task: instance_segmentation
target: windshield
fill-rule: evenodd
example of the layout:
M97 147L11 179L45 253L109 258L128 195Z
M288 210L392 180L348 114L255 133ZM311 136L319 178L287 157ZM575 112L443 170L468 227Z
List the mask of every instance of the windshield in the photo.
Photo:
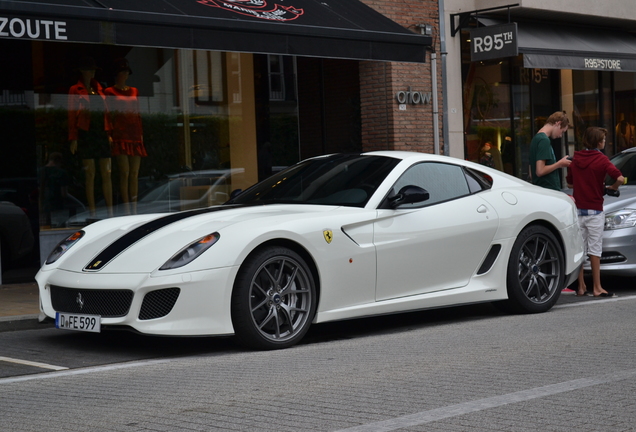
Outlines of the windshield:
M339 154L303 161L255 185L228 202L227 204L260 204L283 203L337 205L359 207L363 207L392 169L399 163L398 159L386 157L344 154Z

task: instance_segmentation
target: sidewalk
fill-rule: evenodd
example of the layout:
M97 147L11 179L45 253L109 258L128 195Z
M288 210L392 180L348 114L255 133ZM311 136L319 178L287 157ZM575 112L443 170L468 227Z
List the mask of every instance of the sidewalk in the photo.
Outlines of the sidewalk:
M7 331L42 328L42 326L50 326L50 324L40 324L38 319L39 313L39 301L38 288L36 282L28 283L0 285L0 332Z

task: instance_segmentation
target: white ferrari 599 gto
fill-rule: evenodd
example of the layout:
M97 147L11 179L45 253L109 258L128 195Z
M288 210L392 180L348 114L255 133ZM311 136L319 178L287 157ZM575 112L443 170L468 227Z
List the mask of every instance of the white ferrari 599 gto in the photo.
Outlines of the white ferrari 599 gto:
M312 323L480 302L492 302L510 311L530 313L547 311L556 303L562 288L576 278L584 256L574 202L564 193L543 189L490 168L454 158L418 153L384 151L360 154L337 154L307 159L247 189L223 205L174 213L137 215L107 219L87 226L62 241L52 252L37 275L43 314L56 320L56 327L90 332L118 326L153 335L235 335L239 343L256 349L287 348L302 339Z

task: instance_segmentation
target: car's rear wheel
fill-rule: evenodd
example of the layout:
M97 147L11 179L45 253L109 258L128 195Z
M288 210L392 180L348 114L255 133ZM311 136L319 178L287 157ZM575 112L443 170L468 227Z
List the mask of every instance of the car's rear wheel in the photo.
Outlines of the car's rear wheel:
M284 247L272 246L261 249L250 256L242 265L234 285L232 300L232 320L236 337L239 343L250 348L265 349L285 348L296 344L306 333L313 319L316 309L316 288L310 269L302 257L290 249Z
M545 312L551 308L559 298L564 281L564 262L562 248L553 234L546 227L536 225L525 228L519 235L513 246L507 270L507 290L509 299L499 305L512 312L529 313Z

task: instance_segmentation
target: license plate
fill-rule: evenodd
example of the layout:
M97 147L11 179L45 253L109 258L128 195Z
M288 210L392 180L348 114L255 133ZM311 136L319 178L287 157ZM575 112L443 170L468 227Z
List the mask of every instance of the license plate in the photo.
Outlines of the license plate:
M100 332L101 328L101 316L97 315L85 315L65 313L56 312L55 327L61 329L91 332Z

